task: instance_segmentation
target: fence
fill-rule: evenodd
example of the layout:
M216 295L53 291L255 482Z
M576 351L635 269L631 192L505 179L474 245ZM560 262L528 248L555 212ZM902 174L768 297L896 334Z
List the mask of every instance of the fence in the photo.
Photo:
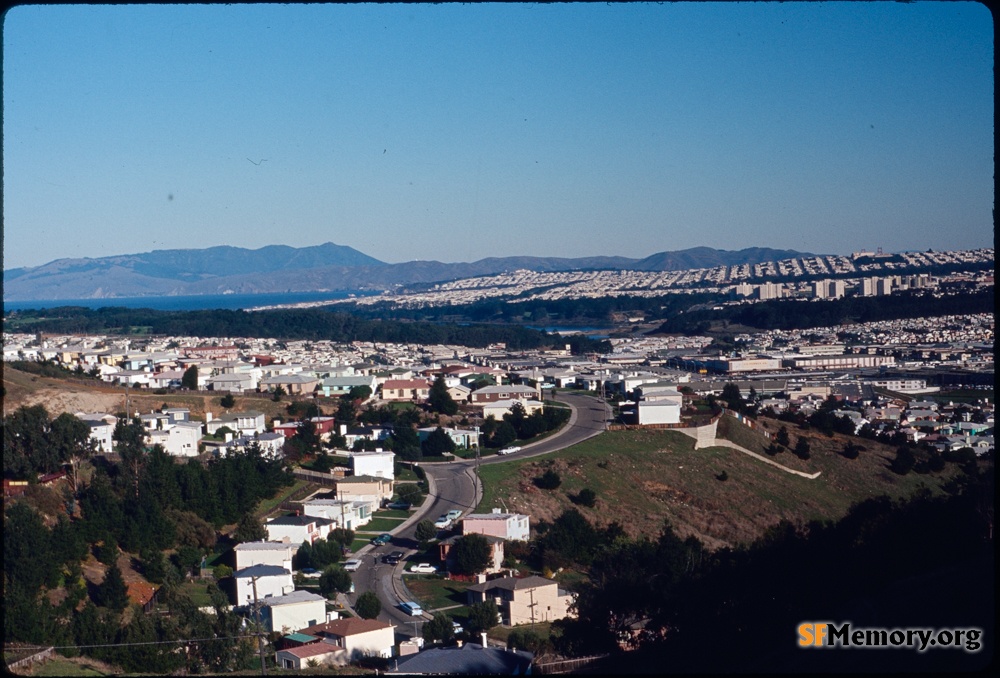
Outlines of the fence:
M755 421L738 412L727 409L723 409L723 413L729 415L752 430L763 435L769 440L772 434L761 426Z
M536 663L532 668L532 672L544 675L548 675L570 673L586 666L608 656L607 654L579 658L560 660L543 663Z
M35 662L50 658L54 652L54 647L49 647L41 651L16 661L7 664L8 669L12 670L25 667Z
M293 475L298 478L326 486L335 486L339 478L333 474L316 472L311 470L298 468L293 471Z

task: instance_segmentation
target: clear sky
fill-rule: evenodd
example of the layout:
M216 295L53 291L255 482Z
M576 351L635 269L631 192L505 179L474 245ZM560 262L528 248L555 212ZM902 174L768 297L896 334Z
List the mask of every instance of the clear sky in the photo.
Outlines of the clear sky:
M759 246L828 253L993 247L994 185L993 19L986 7L972 2L700 3L655 4L236 5L18 6L5 14L3 30L3 268L39 265L58 258L110 256L159 249L341 243L388 262L429 259L451 262L506 255L643 257L657 252L703 246L732 250Z

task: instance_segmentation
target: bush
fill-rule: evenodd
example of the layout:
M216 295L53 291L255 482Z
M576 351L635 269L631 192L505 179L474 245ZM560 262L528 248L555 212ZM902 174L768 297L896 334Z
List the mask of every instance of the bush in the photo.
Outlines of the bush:
M595 506L597 497L596 492L589 488L583 488L575 497L571 497L571 501L576 504L582 505L587 507L591 507Z
M541 489L545 489L550 490L558 488L561 484L561 478L558 473L551 469L548 469L543 475L534 479L534 484Z
M726 471L722 471L721 473L716 476L716 479L720 481L727 481L729 477L727 472Z

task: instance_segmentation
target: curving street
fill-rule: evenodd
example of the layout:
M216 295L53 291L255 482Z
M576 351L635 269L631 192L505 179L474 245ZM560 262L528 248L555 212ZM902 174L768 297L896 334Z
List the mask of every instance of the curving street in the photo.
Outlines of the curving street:
M379 619L397 625L400 635L419 635L419 625L432 615L410 616L397 606L406 597L401 575L405 560L395 567L381 562L383 556L393 551L403 551L408 557L418 546L414 535L417 523L424 518L434 518L453 509L468 513L476 507L481 496L481 489L477 483L475 471L477 460L459 460L452 462L420 464L427 476L429 492L425 502L401 525L392 532L393 540L384 546L366 546L355 556L363 561L362 567L352 575L357 593L348 597L351 603L364 591L375 591L383 605ZM571 410L570 420L563 428L545 439L524 446L517 452L504 456L491 456L478 460L480 465L496 464L544 455L573 445L604 432L611 413L609 406L599 398L590 394L558 393L554 399L569 406Z

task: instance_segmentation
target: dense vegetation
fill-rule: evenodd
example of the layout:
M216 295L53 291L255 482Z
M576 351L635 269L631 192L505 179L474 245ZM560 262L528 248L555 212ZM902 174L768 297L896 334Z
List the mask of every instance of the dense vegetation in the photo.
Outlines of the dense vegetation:
M313 340L393 342L423 344L453 344L474 347L484 347L501 341L514 350L554 347L570 343L577 352L610 352L610 345L580 336L565 338L511 324L449 324L361 318L355 315L323 309L254 311L230 310L168 311L114 307L91 309L80 307L61 307L44 310L26 310L8 313L4 319L5 329L86 334L133 334L138 331L159 335L218 336Z
M789 300L776 300L712 309L694 310L669 319L655 331L659 333L701 334L716 324L730 324L762 329L799 329L834 326L841 324L994 312L994 291L992 287L981 291L943 296L935 296L918 292L909 292L877 297L847 297L842 299L819 301Z
M186 572L198 567L204 555L216 549L218 527L239 522L244 531L254 527L246 517L260 501L292 482L283 462L268 459L255 448L201 465L194 461L179 465L158 446L147 449L143 444L143 425L137 420L120 422L115 432L120 463L95 463L89 483L75 484L61 493L32 484L25 499L5 504L4 543L5 641L88 647L86 654L120 665L127 671L166 673L185 667L192 672L246 668L253 647L241 642L240 618L221 609L229 602L217 587L209 587L216 615L202 614L180 590ZM67 414L50 421L43 407L22 407L4 418L5 472L8 460L16 461L19 471L30 478L60 462L86 458L86 428ZM162 585L160 600L171 609L171 617L141 615L129 608L118 560L123 553L128 553L148 581ZM101 584L88 583L81 575L92 554L108 568ZM211 642L195 643L189 655L174 651L185 638L216 638ZM114 646L155 641L163 644Z

